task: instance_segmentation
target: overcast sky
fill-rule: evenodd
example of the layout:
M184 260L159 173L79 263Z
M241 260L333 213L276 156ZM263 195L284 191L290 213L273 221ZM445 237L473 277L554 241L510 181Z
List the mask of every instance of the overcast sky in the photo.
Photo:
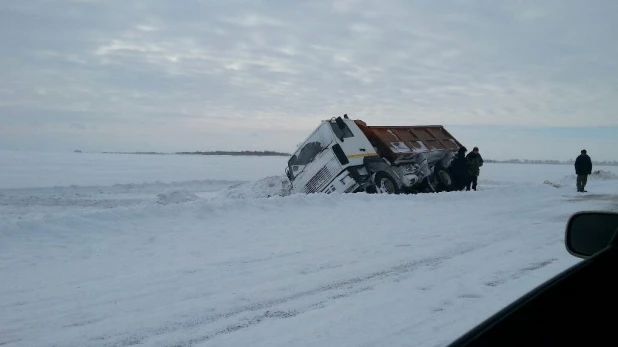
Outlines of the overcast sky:
M570 159L585 147L594 159L618 159L618 28L616 0L489 0L485 1L337 0L246 0L107 0L0 0L0 149L43 150L215 150L269 149L292 152L321 120L344 114L377 125L443 124L467 147L478 145L487 158Z

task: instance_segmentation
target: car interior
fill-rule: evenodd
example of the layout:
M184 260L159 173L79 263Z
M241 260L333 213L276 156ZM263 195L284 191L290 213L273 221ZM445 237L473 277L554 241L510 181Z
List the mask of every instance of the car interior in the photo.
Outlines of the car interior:
M583 260L542 284L492 316L450 344L449 347L472 346L616 346L616 329L618 301L618 286L616 266L618 262L618 213L595 211L582 211L571 216L567 223L565 238L565 247L570 254Z

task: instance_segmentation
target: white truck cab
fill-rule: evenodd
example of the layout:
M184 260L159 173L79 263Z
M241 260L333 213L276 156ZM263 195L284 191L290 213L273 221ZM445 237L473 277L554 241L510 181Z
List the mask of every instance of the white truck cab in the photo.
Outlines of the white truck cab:
M288 163L287 174L292 184L292 193L311 193L322 192L331 193L336 192L346 193L351 192L359 188L359 182L352 178L348 169L352 167L363 168L363 158L371 156L377 157L375 150L367 138L352 120L340 118L322 121L315 131L310 135L292 156Z

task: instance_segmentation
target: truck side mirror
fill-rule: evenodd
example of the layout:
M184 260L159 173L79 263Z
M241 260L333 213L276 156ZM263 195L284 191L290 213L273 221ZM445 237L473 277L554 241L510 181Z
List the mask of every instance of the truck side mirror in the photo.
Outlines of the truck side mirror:
M588 258L593 255L612 245L618 244L618 238L615 237L618 230L618 213L606 212L598 211L600 212L579 212L572 215L567 224L565 239L565 244L568 251L571 255L584 259Z

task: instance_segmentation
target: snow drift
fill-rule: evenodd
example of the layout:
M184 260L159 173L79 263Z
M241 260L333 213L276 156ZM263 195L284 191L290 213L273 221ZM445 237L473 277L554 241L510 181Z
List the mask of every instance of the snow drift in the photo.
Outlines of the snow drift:
M610 180L618 180L618 175L614 174L613 172L602 170L595 170L597 171L593 171L589 178L593 180L607 181Z
M229 188L221 192L220 197L224 198L239 199L251 199L266 198L274 196L288 196L290 193L291 184L286 176L270 176L251 182L241 183L230 186Z
M602 170L595 170L589 175L588 180L591 181L611 181L618 180L618 175L617 175L610 171ZM578 175L572 174L573 175L568 175L564 177L558 182L554 182L547 180L544 181L544 184L552 186L556 188L569 187L574 186Z
M195 194L186 190L169 189L164 192L157 195L158 199L157 203L164 205L172 204L176 204L184 202L193 201L200 198Z

